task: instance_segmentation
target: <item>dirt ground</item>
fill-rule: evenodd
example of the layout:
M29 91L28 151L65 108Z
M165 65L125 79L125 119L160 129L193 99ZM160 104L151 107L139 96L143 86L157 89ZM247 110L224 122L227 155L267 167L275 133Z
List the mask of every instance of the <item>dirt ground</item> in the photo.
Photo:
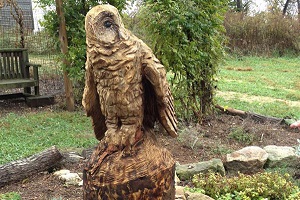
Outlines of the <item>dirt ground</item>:
M227 153L240 149L246 146L253 145L263 147L267 145L292 146L298 145L297 140L300 136L300 131L297 129L290 129L286 124L278 124L267 122L262 123L254 121L249 118L244 119L240 117L219 113L212 117L205 119L201 125L191 125L181 124L180 127L179 137L174 139L161 134L157 136L159 143L173 154L175 160L182 164L209 160L213 158L217 158L224 159ZM4 187L0 188L0 194L13 191L21 194L23 200L39 199L40 200L77 200L82 199L82 188L74 186L67 186L50 172L46 171L35 175L17 183L12 183ZM20 100L0 100L0 106L1 114L12 112L18 113L31 112L39 112L46 109L51 109L60 107L61 97L56 96L56 105L42 107L40 108L30 108L25 105L24 101ZM86 160L78 163L63 166L73 172L81 173Z

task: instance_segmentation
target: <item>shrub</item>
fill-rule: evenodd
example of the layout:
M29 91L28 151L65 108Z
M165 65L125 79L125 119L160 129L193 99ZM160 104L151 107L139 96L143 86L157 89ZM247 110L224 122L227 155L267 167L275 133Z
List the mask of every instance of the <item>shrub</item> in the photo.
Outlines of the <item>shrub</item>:
M297 19L288 16L284 16L280 13L259 13L253 16L247 16L242 13L238 13L228 12L225 19L224 23L226 30L226 34L230 40L228 45L230 50L235 53L246 54L260 54L262 53L266 55L275 53L281 55L285 53L298 53L300 50L300 43L299 39L300 25Z
M247 175L239 173L238 176L228 178L224 177L219 174L212 173L202 174L195 175L192 180L195 187L199 190L203 190L205 194L215 199L223 200L228 199L247 199L251 200L266 199L280 200L285 199L300 199L300 192L299 188L290 181L291 179L288 174L282 175L277 172L265 172L263 173L259 173L252 175Z

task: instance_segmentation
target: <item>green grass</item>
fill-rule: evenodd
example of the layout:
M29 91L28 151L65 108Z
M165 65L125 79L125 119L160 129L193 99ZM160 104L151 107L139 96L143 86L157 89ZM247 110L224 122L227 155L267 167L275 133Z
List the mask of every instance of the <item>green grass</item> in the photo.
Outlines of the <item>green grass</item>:
M221 105L243 110L250 111L270 116L281 117L289 117L300 118L300 71L300 57L263 58L259 57L242 57L239 59L230 57L221 67L218 77L218 91L216 97L216 102Z
M300 74L299 72L300 58L270 58L248 57L243 57L239 59L229 57L221 68L218 77L218 92L215 100L219 105L257 113L269 116L289 118L291 117L300 119ZM90 147L95 145L97 141L94 136L90 118L86 117L82 111L73 112L57 111L44 111L36 113L27 113L21 116L12 113L0 118L0 144L1 148L0 155L0 164L2 164L29 156L55 145L61 150L65 150Z
M0 164L27 157L33 154L55 145L61 150L91 147L97 143L97 141L94 136L91 123L90 118L86 117L83 112L68 112L64 111L60 112L54 112L44 111L46 112L34 113L30 113L20 116L13 114L9 114L6 116L1 118L0 125L1 132L0 133L0 144L1 148L0 155Z
M15 192L8 192L10 193L0 194L0 200L21 200L21 198L20 194L19 194Z

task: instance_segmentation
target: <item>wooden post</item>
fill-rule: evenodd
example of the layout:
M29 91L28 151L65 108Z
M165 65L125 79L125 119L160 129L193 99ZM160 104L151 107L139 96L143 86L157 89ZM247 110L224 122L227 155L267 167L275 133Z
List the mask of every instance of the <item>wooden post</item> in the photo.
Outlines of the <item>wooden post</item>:
M66 28L65 19L62 7L62 0L56 0L56 11L59 18L59 35L61 46L61 51L63 55L67 55L68 51L68 45ZM70 111L74 111L75 107L74 103L73 86L71 81L66 70L66 69L63 70L64 80L65 92L66 98L67 110ZM63 64L67 67L71 66L70 65L69 61L67 60L65 56L63 58Z

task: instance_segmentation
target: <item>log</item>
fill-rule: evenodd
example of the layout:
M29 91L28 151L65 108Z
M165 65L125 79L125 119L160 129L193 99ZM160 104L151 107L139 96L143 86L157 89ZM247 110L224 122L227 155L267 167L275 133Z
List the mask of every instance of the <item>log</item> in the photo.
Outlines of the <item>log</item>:
M250 118L256 121L261 122L266 122L277 123L279 124L285 121L284 120L283 118L278 118L274 117L266 116L251 112L248 112L232 108L225 108L219 105L216 105L214 106L223 112L232 115L237 115L243 118Z
M175 162L171 154L164 148L160 147L151 135L152 131L151 134L147 133L143 141L134 148L135 154L125 157L122 155L122 151L117 151L112 153L108 153L107 148L101 141L91 156L83 172L83 200L108 200L119 199L142 200L171 200L175 199L175 184L174 180L175 170Z
M52 167L59 162L62 158L62 156L55 146L52 146L52 147L30 157L8 163L0 166L0 187L2 187L9 183L18 181L26 178L37 173L44 171Z

